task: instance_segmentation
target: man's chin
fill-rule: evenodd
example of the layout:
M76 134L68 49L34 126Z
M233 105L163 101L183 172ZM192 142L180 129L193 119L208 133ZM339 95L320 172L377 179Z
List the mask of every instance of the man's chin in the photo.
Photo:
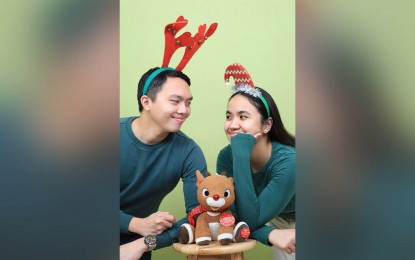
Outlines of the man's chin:
M169 127L169 132L179 132L181 130L181 126L171 126L173 127Z

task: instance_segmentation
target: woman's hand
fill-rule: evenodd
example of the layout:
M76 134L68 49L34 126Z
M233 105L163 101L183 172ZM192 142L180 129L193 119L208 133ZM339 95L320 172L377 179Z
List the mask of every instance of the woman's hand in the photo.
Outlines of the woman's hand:
M271 244L289 254L294 253L295 253L296 249L295 233L295 229L275 229L269 234L268 239Z
M252 136L256 139L258 139L258 137L262 136L262 133L257 133Z

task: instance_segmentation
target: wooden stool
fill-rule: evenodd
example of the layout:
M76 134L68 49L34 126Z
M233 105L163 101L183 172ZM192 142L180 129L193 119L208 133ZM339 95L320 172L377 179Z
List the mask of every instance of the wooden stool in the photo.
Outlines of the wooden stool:
M188 260L225 260L225 259L232 260L244 260L244 251L254 248L256 244L256 240L248 239L244 242L236 243L231 243L228 245L222 245L217 241L212 241L209 245L201 246L194 244L186 244L174 243L173 247L176 251L187 255Z

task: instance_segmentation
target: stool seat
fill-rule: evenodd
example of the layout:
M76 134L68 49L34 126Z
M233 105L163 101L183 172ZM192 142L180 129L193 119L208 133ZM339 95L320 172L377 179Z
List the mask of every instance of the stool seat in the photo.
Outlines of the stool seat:
M227 245L222 245L217 241L213 241L208 245L200 246L196 244L189 244L173 243L173 249L181 253L188 255L187 259L191 260L202 259L206 260L222 259L240 260L244 259L243 252L248 250L254 248L256 244L256 240L248 239L246 241L238 243L231 243Z

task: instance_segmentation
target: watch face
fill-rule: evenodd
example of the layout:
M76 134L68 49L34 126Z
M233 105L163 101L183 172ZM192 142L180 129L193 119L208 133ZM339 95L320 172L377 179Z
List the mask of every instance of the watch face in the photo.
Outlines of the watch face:
M148 235L146 236L145 236L144 240L145 244L149 245L150 246L156 245L156 236L152 235Z

